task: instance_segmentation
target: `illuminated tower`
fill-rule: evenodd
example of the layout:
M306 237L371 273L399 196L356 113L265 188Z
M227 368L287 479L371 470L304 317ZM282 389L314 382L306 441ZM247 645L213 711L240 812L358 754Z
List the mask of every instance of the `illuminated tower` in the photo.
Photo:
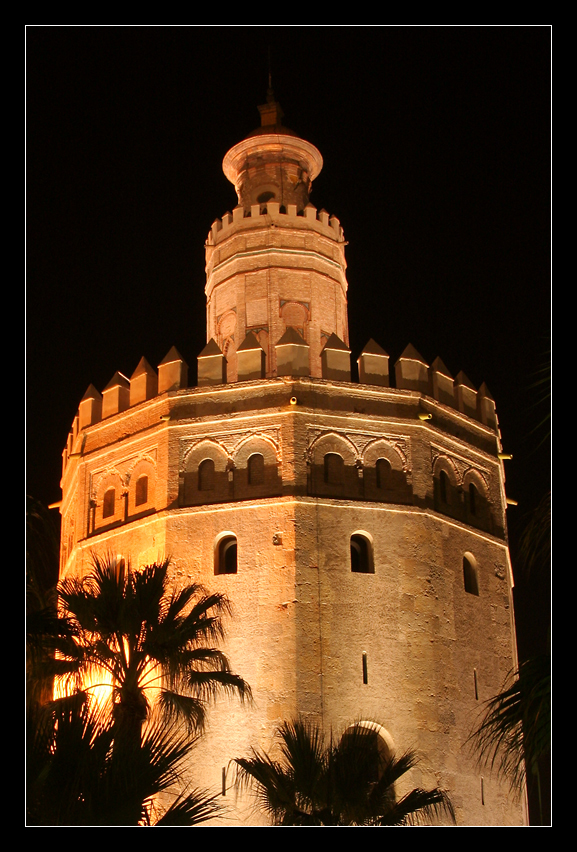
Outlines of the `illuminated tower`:
M229 597L234 609L225 650L233 667L254 689L252 708L222 699L210 712L208 730L194 759L194 783L216 789L231 779L230 762L255 746L270 749L275 726L299 713L337 731L354 720L378 719L387 747L416 748L426 759L408 781L414 786L446 787L454 801L459 825L522 825L523 811L494 780L482 778L463 747L482 702L498 691L515 658L510 566L505 529L505 494L500 439L494 403L484 384L478 391L461 372L454 380L439 357L430 365L408 344L390 376L388 354L372 340L358 357L359 382L351 381L343 230L337 218L309 204L310 185L323 166L319 150L282 126L280 108L271 95L261 111L261 127L225 154L223 169L237 191L238 206L213 223L206 243L207 345L198 357L198 385L189 388L186 364L173 348L155 372L143 358L129 379L117 373L101 394L91 386L81 402L64 452L61 575L88 571L92 552L128 555L137 566L171 554L174 583L197 580ZM224 801L232 807L226 825L259 820L229 787Z

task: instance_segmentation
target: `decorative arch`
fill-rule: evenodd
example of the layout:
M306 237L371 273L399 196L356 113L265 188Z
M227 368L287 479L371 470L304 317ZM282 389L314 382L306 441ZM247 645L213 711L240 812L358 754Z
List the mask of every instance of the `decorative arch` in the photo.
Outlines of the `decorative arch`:
M267 464L280 463L280 448L273 438L264 434L253 434L243 438L237 445L233 454L233 460L236 468L246 466L248 459L252 454L257 452L262 454Z
M392 469L406 473L409 467L407 456L402 451L399 446L381 438L377 438L367 444L363 452L363 464L365 468L375 465L379 458L387 459Z
M294 328L302 336L304 340L308 342L308 326L310 319L310 309L308 304L303 302L289 300L285 301L281 300L279 313L287 330L290 327Z
M347 435L331 431L322 434L313 440L309 447L308 454L312 464L316 464L323 459L326 453L333 452L342 456L346 464L350 464L354 465L360 457L357 447Z
M183 457L183 467L185 471L190 472L198 469L199 464L205 459L209 458L213 460L215 464L215 472L221 472L226 469L229 461L229 456L225 448L218 442L212 439L207 438L203 438L188 448Z

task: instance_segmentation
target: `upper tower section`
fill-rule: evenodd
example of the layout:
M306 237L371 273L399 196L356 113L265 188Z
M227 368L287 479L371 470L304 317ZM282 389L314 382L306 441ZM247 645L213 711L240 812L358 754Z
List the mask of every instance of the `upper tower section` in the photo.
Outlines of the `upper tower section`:
M227 152L223 162L224 173L235 187L238 203L231 213L226 213L213 223L206 245L207 342L215 341L202 356L226 359L226 382L283 375L323 376L323 351L330 340L348 354L347 288L343 233L338 219L312 206L309 200L312 182L322 169L323 159L317 148L282 125L282 111L269 88L267 102L260 107L261 126ZM350 376L350 367L343 374L343 378Z
M223 162L223 171L236 190L239 204L248 216L253 205L276 201L282 206L295 205L301 215L308 203L312 182L320 173L323 163L322 156L315 146L299 137L292 131L282 125L283 111L269 88L266 104L260 106L261 126L227 152Z

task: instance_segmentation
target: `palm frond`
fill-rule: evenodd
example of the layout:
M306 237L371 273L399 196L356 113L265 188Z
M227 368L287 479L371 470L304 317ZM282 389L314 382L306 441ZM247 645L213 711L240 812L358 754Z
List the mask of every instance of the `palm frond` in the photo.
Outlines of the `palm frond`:
M393 784L417 762L415 752L409 751L396 760L378 740L379 726L367 724L350 726L339 739L331 737L328 743L318 725L298 719L283 724L277 729L280 759L276 760L261 751L253 750L251 757L237 759L237 783L243 786L252 786L259 804L272 818L276 825L375 825L407 825L447 818L454 822L454 811L447 792L439 789L427 791L416 788L397 803Z
M382 817L372 824L384 826L420 825L430 824L446 817L455 825L456 820L453 805L447 792L438 788L428 791L418 788L411 791L398 802L392 804L389 811Z
M198 825L222 814L224 810L217 800L217 796L203 790L196 789L187 794L179 796L156 822L155 826L185 826L189 827Z
M502 691L487 703L482 719L469 738L470 745L477 754L480 763L488 766L499 775L508 779L513 789L520 792L524 784L526 765L534 772L541 756L547 753L550 746L550 657L543 656L530 659L521 664L517 672L509 675Z

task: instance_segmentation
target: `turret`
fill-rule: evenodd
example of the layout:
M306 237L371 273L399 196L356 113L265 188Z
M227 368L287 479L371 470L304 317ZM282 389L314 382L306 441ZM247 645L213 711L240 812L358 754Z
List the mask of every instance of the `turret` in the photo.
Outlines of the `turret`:
M296 205L297 213L301 213L307 206L312 182L321 171L323 163L322 156L315 146L298 137L294 132L281 124L283 115L280 105L275 101L272 89L268 89L267 102L259 107L261 126L227 152L223 162L223 169L226 176L235 186L239 203L247 216L253 205L275 202L281 206Z

